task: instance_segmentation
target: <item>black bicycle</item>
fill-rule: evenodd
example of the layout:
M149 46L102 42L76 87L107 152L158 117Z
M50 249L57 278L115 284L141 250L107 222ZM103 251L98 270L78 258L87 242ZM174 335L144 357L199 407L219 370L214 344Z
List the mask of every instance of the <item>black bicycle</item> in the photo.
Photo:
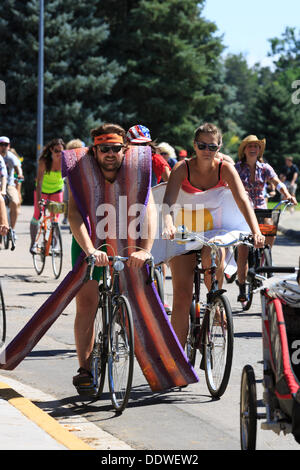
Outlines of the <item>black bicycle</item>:
M91 369L93 376L93 386L84 390L82 386L80 392L92 393L98 399L103 391L105 381L106 367L108 371L108 381L112 404L116 411L121 412L125 409L129 399L132 384L134 365L134 330L131 307L129 302L126 296L120 292L119 279L120 272L124 269L124 264L128 259L128 257L116 256L109 256L110 265L112 266L112 273L110 273L110 266L104 266L102 278L99 283L99 303L95 318L94 329L94 345L91 358ZM88 266L86 280L92 279L93 270L95 263L95 257L92 255L87 258ZM150 278L153 279L153 260L148 261L151 265Z
M202 355L202 359L200 364L200 368L205 370L205 376L208 389L213 397L218 398L223 395L227 387L230 376L232 363L234 338L232 312L228 298L224 295L225 289L218 289L218 282L216 278L216 274L217 266L216 262L219 248L223 247L227 247L235 243L236 240L229 244L214 243L205 241L192 232L179 239L180 243L197 240L201 241L201 243L211 248L211 266L208 268L201 268L201 250L196 251L196 265L194 271L193 298L190 309L189 320L189 327L186 345L186 353L191 365L195 366L196 355L198 350ZM206 271L211 275L211 287L206 297L206 302L201 310L200 291L203 276Z
M276 237L280 216L288 206L293 205L287 200L282 200L272 209L256 209L255 212L262 235L269 237ZM252 236L241 237L241 238L249 248L248 257L248 270L255 270L259 268L272 266L272 253L270 245L267 245L263 248L254 248ZM249 310L252 304L253 296L253 291L260 285L255 277L247 275L247 281L245 287L245 301L241 302L243 311ZM282 205L284 205L284 209L282 211L278 208ZM270 272L268 276L269 278L272 274Z

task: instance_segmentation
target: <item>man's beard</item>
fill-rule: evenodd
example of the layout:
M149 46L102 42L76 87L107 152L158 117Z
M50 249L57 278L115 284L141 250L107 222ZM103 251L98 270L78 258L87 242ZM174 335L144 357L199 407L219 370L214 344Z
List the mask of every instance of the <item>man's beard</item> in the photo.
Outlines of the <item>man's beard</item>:
M116 159L113 161L108 162L104 160L103 162L98 161L98 164L100 168L106 171L111 171L113 172L117 170L121 167L122 163L123 160L119 161L120 160Z

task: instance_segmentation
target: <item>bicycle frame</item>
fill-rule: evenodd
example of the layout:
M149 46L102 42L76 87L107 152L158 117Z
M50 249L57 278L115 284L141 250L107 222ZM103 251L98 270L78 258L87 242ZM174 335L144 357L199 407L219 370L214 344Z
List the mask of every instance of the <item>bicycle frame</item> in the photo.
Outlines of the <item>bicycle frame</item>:
M47 233L48 223L50 222L52 227L56 224L58 224L57 215L53 213L51 213L48 215L46 215L46 204L43 205L42 214L42 220L39 227L38 233L36 239L37 240L38 240L44 231L45 235ZM52 230L50 230L48 239L46 241L45 252L45 256L49 256L51 246L52 238Z

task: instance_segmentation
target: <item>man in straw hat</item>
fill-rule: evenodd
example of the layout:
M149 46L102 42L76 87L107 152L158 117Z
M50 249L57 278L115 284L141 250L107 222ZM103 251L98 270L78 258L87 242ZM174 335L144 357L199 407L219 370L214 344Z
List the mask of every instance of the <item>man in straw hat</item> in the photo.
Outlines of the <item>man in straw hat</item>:
M273 184L280 193L288 200L297 205L295 197L290 194L285 184L281 181L272 167L263 161L263 156L266 145L266 139L260 139L255 135L249 135L242 140L238 152L239 161L235 165L236 169L240 176L252 205L254 209L266 209L267 206L264 195L264 190L265 184L269 182ZM245 290L245 282L247 271L247 266L248 248L242 245L238 247L238 267L237 271L240 290L238 301L242 302L246 301ZM266 244L273 245L274 241L274 237L266 237Z

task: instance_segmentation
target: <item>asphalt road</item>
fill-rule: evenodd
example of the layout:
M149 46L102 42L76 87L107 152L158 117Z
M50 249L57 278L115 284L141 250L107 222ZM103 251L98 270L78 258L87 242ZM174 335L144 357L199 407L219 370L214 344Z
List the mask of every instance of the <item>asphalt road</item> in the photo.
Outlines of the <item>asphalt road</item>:
M242 312L236 300L238 290L235 284L225 285L233 310L235 340L233 365L230 381L227 389L220 401L212 400L207 389L203 372L198 369L199 358L195 364L200 378L199 383L183 388L161 393L152 393L136 362L132 393L128 407L121 416L117 416L111 408L107 387L101 401L93 402L79 398L72 384L72 377L78 368L73 334L74 300L67 308L25 360L13 371L0 371L0 375L17 380L37 389L51 397L47 402L37 398L41 407L57 418L61 418L67 408L125 442L135 449L149 449L215 450L219 449L236 450L240 448L239 435L239 402L241 373L244 365L249 363L254 367L258 383L257 387L258 398L262 398L262 361L261 325L259 295L256 295L250 311ZM40 277L35 274L29 249L29 222L32 215L32 207L24 206L17 227L18 240L16 250L12 252L4 250L0 251L1 263L0 274L7 307L7 343L15 336L58 285L70 268L70 248L71 236L68 229L63 229L64 260L63 273L58 281L54 280L50 259L47 260L45 271ZM269 450L300 449L292 436L277 435L270 431L261 430L258 422L257 449ZM292 265L298 262L299 252L299 244L279 235L273 250L274 262L279 265ZM171 304L171 281L167 280L167 301Z

